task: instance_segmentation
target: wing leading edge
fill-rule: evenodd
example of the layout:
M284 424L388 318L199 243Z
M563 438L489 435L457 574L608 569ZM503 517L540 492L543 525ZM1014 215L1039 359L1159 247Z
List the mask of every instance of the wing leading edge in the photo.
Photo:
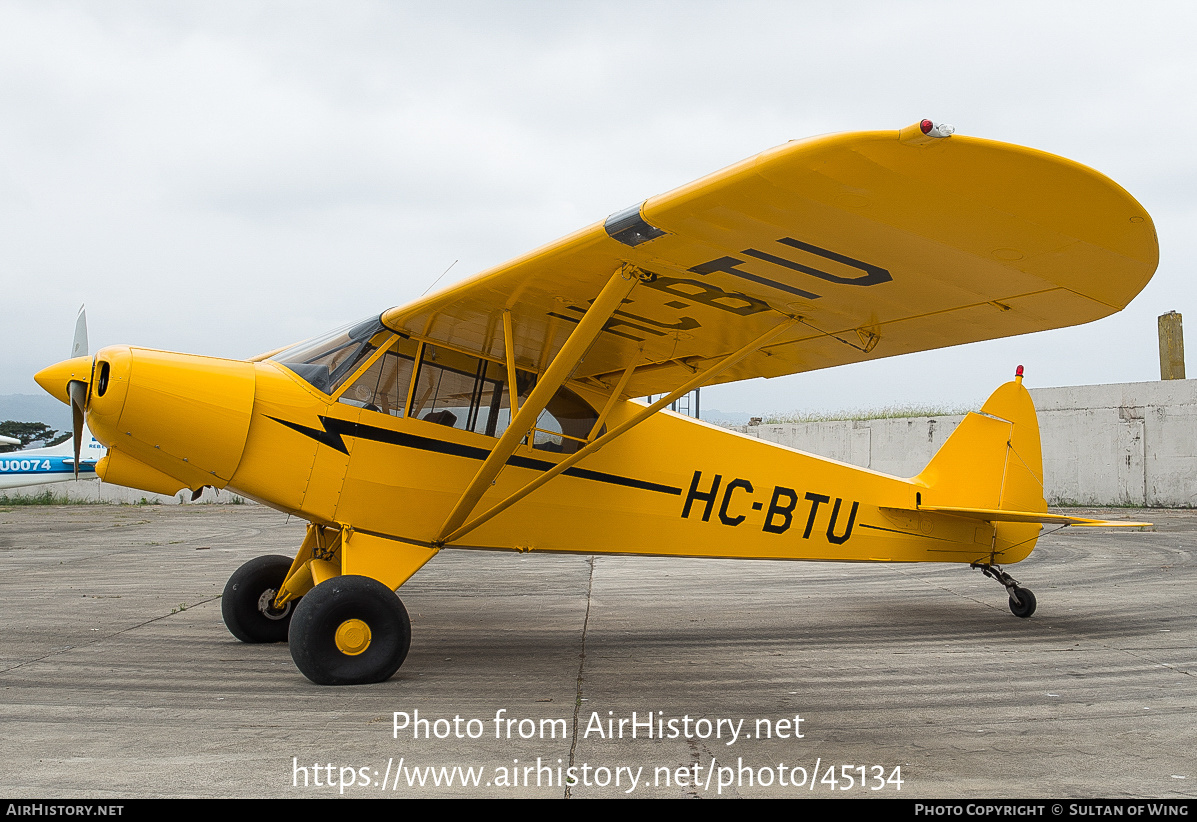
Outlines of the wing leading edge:
M774 376L1089 322L1120 310L1147 284L1159 260L1154 225L1143 207L1118 185L1091 168L1032 149L959 135L929 140L915 126L902 130L831 135L787 143L639 205L424 299L385 312L382 320L393 329L504 362L504 311L508 312L515 362L522 368L542 372L615 271L637 271L639 281L605 325L573 375L610 392L634 363L619 393L628 397L668 392L777 324L799 320L765 347L722 372L713 382Z

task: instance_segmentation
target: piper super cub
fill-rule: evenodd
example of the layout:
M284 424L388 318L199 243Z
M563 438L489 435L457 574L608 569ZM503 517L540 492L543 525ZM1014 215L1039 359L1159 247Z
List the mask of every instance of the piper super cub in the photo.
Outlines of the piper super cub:
M410 620L395 591L443 548L806 560L965 562L1003 583L1014 615L1030 617L1036 599L1000 567L1029 555L1044 523L1087 525L1096 521L1046 513L1038 423L1021 373L968 415L920 475L899 479L788 449L661 410L697 386L786 374L1089 322L1122 309L1146 285L1159 263L1155 228L1145 209L1115 182L1075 162L1028 148L952 134L952 127L926 120L900 130L839 134L790 142L624 211L455 286L278 352L243 362L116 345L50 366L35 377L46 390L74 407L77 450L83 421L109 450L96 471L105 481L165 494L225 487L310 523L294 558L261 556L233 573L221 607L229 631L245 642L288 642L296 666L316 684L352 684L385 681L402 665L410 643ZM663 395L647 405L632 398Z

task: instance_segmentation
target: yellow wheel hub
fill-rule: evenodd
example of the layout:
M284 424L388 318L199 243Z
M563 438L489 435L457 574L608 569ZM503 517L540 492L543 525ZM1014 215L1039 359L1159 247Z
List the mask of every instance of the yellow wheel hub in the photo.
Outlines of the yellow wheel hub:
M335 642L338 650L347 655L354 656L361 654L369 647L372 635L369 626L359 619L354 618L345 621L337 629L335 635Z

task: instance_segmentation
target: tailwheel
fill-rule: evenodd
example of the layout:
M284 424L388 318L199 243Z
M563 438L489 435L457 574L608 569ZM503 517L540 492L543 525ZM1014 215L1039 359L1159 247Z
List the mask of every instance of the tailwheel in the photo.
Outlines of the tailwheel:
M349 685L381 682L390 678L402 664L408 652L411 635L410 619L402 602L394 592L381 583L369 577L346 575L327 580L314 588L300 600L290 625L289 638L292 657L300 671L314 683L322 685Z
M1009 600L1009 608L1014 615L1021 618L1028 618L1035 612L1036 606L1036 598L1030 590L1016 586L1011 593Z
M1036 598L1030 590L1020 586L1017 580L1002 570L1000 566L981 563L971 563L970 568L980 569L984 575L996 580L1006 588L1009 596L1009 608L1014 615L1021 618L1028 618L1033 615L1036 609Z
M293 602L288 602L280 609L274 608L273 602L291 567L292 560L284 556L266 555L249 561L232 574L225 587L221 603L222 616L228 630L239 640L249 643L270 643L287 641L289 627L293 612Z

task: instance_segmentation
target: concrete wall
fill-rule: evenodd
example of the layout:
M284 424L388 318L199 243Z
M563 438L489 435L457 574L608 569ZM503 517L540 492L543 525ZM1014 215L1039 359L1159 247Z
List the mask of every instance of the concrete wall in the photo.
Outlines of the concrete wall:
M1036 389L1030 391L1038 412L1044 451L1045 496L1051 504L1197 507L1197 380L1168 381ZM790 447L897 476L912 476L919 473L963 418L959 416L933 417L750 426L738 430Z
M93 478L8 489L0 492L3 496L36 496L48 491L57 496L65 496L71 500L117 504L175 504L190 503L190 492L181 492L172 497L104 483L97 479ZM195 504L207 503L236 504L256 504L227 491L218 492L211 488L205 488L202 496Z

